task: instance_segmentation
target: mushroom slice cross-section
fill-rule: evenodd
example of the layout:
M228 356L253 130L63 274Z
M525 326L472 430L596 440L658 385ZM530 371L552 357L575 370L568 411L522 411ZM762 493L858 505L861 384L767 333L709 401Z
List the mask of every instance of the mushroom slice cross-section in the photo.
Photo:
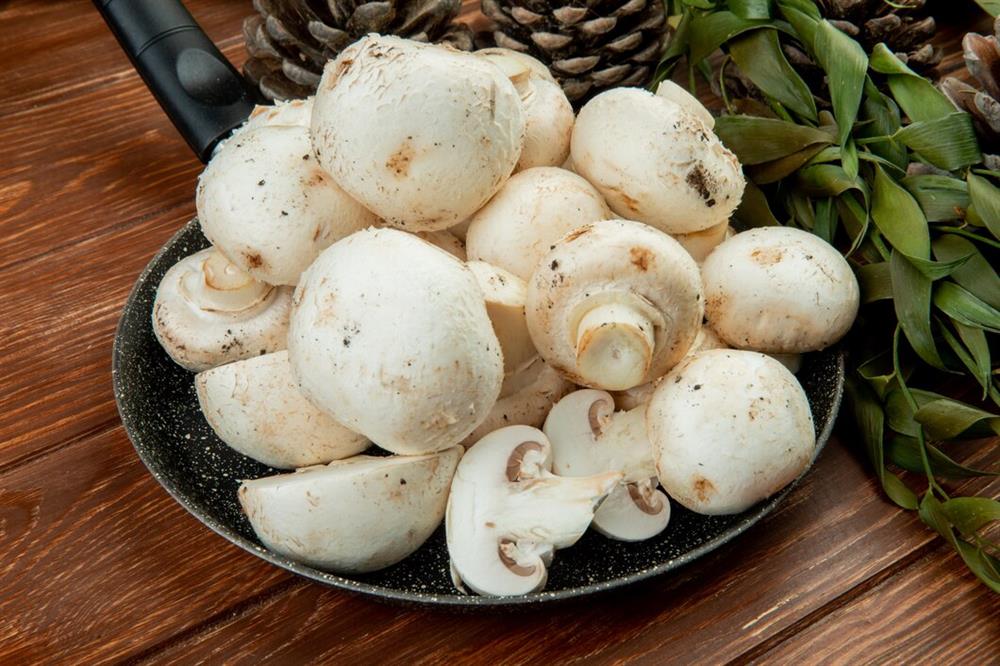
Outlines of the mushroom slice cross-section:
M608 472L587 477L560 477L551 473L551 446L543 431L526 426L511 426L490 433L471 448L460 463L453 480L446 515L447 543L455 581L482 595L500 596L528 594L543 589L554 551L574 544L590 525L596 508L621 479L621 472Z
M628 411L615 412L612 395L604 391L583 389L565 396L552 408L543 428L553 447L553 472L563 476L589 475L607 471L623 472L622 484L614 490L595 513L594 528L611 538L628 541L637 541L653 537L665 528L670 519L670 506L667 496L657 489L656 471L646 431L645 404Z
M256 534L267 548L315 568L338 573L364 573L384 568L402 560L421 546L439 525L444 515L452 476L462 454L462 447L454 447L431 455L378 457L360 456L302 469L292 473L244 481L238 491L239 500Z

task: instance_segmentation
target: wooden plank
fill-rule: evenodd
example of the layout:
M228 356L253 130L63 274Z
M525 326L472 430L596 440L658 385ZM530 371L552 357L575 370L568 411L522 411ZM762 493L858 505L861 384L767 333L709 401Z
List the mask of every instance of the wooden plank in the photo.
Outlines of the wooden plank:
M4 371L0 375L0 469L13 461L114 423L117 419L111 385L111 348L117 319L132 285L149 259L174 231L190 219L194 206L185 205L136 225L122 227L53 253L0 270L0 283L4 284L4 298L0 299L0 357Z
M876 575L921 552L934 537L912 514L901 512L881 500L866 468L841 444L833 442L801 487L795 490L781 508L741 538L702 561L674 574L641 583L619 592L546 609L464 615L436 611L399 609L304 583L243 614L169 645L155 658L184 663L221 659L252 664L264 659L293 663L311 660L344 663L380 662L389 658L405 663L448 663L472 659L510 663L563 663L579 660L616 662L642 658L654 663L719 663L737 657Z
M67 447L0 476L0 541L4 546L0 566L0 663L95 663L128 654L184 630L248 598L290 579L290 575L229 544L191 517L160 488L139 461L120 426L80 444Z
M6 37L0 41L0 62L7 63L0 81L0 117L15 111L33 108L63 98L98 89L113 81L134 77L131 66L98 14L90 0L13 0L0 6L0 16ZM243 17L254 12L248 0L188 0L184 3L213 40L233 46L239 38ZM234 54L243 62L240 48Z
M765 654L760 661L766 663L855 664L916 663L995 664L1000 662L1000 597L981 584L964 566L953 550L939 548L909 568L869 591L865 595L838 609Z

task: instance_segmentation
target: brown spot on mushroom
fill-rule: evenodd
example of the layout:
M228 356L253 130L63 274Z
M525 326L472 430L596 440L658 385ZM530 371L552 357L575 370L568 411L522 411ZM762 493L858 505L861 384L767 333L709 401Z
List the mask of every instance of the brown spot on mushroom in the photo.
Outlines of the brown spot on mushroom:
M609 187L609 190L618 197L629 210L634 213L639 213L639 201L627 194L618 187Z
M693 479L693 488L699 500L703 502L707 501L711 495L715 492L715 487L713 483L706 478L698 476Z
M398 177L406 177L409 173L410 165L414 157L414 150L409 140L405 140L402 144L389 158L384 165Z
M600 437L604 424L601 418L601 411L608 408L607 401L600 399L593 402L588 410L588 419L591 430L595 437Z
M308 179L305 184L307 186L313 186L313 187L324 184L326 182L327 176L322 170L316 169Z
M761 265L766 266L777 264L782 260L784 252L781 248L756 248L751 254L752 259L757 263Z
M264 262L263 258L259 252L246 251L243 252L243 256L249 268L254 269L264 267Z
M511 453L508 459L505 472L508 480L514 482L521 480L522 466L525 455L531 451L541 451L542 447L539 442L531 441L525 441L518 445Z
M520 576L528 576L533 574L535 570L534 566L527 567L522 565L517 564L516 560L510 555L510 551L516 550L516 545L514 541L509 539L503 539L499 542L497 551L498 555L505 566L513 573Z
M716 203L711 187L712 183L710 175L706 171L702 163L698 162L689 172L686 178L687 184L698 193L708 207L713 207Z
M629 250L631 263L641 271L646 272L655 259L654 255L648 249L640 247L634 247Z
M641 489L637 483L629 483L626 487L630 497L634 504L644 513L651 515L658 515L663 509L662 499L654 493L651 485L646 485Z
M319 238L322 232L322 228L321 226L317 226L314 232L312 240L314 242L316 242Z
M593 228L593 224L588 224L580 227L569 233L563 240L568 243L573 241L590 232Z

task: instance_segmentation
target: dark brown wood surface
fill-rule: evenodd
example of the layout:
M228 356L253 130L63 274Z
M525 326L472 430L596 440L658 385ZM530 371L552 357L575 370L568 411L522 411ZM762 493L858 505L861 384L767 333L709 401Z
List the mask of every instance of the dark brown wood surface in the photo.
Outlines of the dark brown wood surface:
M0 663L94 663L120 660L260 662L442 662L555 663L566 661L677 663L761 662L876 662L997 663L1000 658L1000 601L977 582L918 520L883 501L853 443L833 440L805 481L775 513L737 541L679 572L604 596L527 612L461 614L393 606L308 583L264 563L216 536L172 501L140 464L118 421L110 382L110 353L116 319L133 281L156 249L193 214L193 189L200 167L166 121L86 0L0 0L0 281ZM244 58L239 31L250 0L188 0L187 5L234 62ZM955 27L944 34L952 54L962 31ZM996 496L1000 486L971 485ZM952 56L945 67L957 68L961 59Z

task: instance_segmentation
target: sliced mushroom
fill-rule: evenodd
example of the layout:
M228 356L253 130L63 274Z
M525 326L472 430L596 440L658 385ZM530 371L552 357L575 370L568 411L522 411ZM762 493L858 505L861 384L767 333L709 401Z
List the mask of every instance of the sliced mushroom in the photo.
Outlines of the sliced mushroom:
M538 356L527 328L524 310L527 288L523 280L509 272L481 261L471 261L466 264L475 277L484 296L487 311L500 344L503 355L505 376L518 372Z
M440 524L444 514L453 475L462 453L461 447L454 447L435 454L409 457L398 456L384 457L359 456L286 474L244 481L238 491L239 500L257 536L268 549L318 569L347 574L371 572L395 564L417 550Z
M304 274L297 290L287 339L292 369L305 396L348 429L363 434L388 451L408 455L432 452L458 444L484 420L499 395L503 378L503 358L474 275L459 260L408 233L392 229L368 229L330 246Z
M190 371L198 372L226 363L284 349L293 291L286 287L275 287L256 280L241 270L215 249L209 248L184 258L168 270L158 286L153 308L153 332L164 349L175 362Z
M621 479L621 473L610 472L588 477L566 478L551 474L551 445L542 431L526 426L511 426L490 433L469 450L460 463L453 479L446 515L447 544L456 586L463 584L480 594L498 596L527 594L544 588L554 551L574 544L590 525L595 509Z
M240 131L266 126L295 126L309 128L311 124L311 118L313 107L313 96L305 99L297 99L277 102L273 105L256 105L246 123L241 127Z
M500 396L483 422L461 443L465 446L471 446L494 430L513 425L541 426L553 405L566 394L573 390L574 386L568 382L557 372L537 356L525 368L506 377L503 383Z
M770 353L799 353L823 349L840 340L853 324L859 305L859 286L850 265L836 249L815 235L795 228L771 226L753 229L737 234L717 247L703 264L702 271L706 300L706 318L721 338L734 347Z
M656 95L675 103L688 113L703 123L710 129L714 128L715 121L712 115L696 97L675 82L668 79L661 82L656 89Z
M610 218L611 213L599 192L583 178L566 170L553 167L538 167L523 171L513 176L491 201L473 216L466 238L469 259L484 261L505 269L527 281L545 255L556 241L573 230L587 223Z
M318 165L313 155L308 130L302 127L284 126L265 126L240 132L218 150L200 177L196 200L199 219L206 237L243 270L266 283L295 286L300 274L326 246L353 232L377 223L377 218L343 191Z
M525 130L525 117L517 90L498 68L479 57L447 48L387 36L369 35L343 50L335 60L327 64L315 98L312 125L313 141L320 163L342 187L388 223L412 231L438 230L453 226L483 206L511 174L519 158Z
M625 218L639 220L669 233L692 233L720 224L728 219L739 204L745 183L739 162L703 122L675 102L637 88L615 88L595 96L578 113L571 142L571 153L575 171L594 184L617 214Z
M646 410L647 429L660 482L670 496L692 511L705 514L729 514L742 512L787 485L807 468L815 452L815 433L808 401L796 378L779 362L764 354L738 350L708 350L684 359L657 387Z
M447 252L461 261L466 261L466 253L464 241L453 234L446 230L429 232L418 232L414 235Z
M594 528L608 537L628 542L649 539L663 531L670 519L669 499L657 489L656 472L646 432L645 404L630 411L615 412L612 396L604 391L585 389L566 395L553 408L546 419L543 430L551 442L553 451L553 471L562 476L584 476L609 471L623 472L622 484L612 492L595 514Z
M682 234L671 234L700 265L714 249L727 238L730 227L728 220L703 230Z
M529 331L540 355L573 383L609 390L624 390L660 377L684 356L696 336L702 322L703 300L697 264L673 238L642 223L612 219L581 227L557 242L540 263L528 286L526 310Z
M292 375L287 351L281 351L216 367L195 376L195 386L202 411L211 427L223 442L240 453L272 467L290 469L326 463L358 454L370 445L366 438L345 428L309 402L300 392Z

